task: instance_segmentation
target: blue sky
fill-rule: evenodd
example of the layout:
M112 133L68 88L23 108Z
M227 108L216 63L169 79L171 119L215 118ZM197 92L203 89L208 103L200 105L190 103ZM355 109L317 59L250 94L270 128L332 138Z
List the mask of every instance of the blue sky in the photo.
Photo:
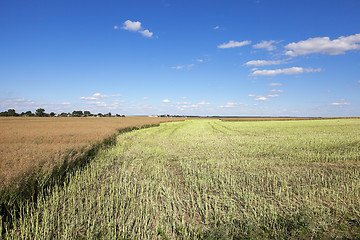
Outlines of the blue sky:
M89 110L94 113L109 112L130 115L173 114L188 115L290 116L360 116L360 0L317 0L287 1L283 0L201 1L183 1L165 0L143 1L37 1L1 0L0 8L0 112L14 107L18 113L27 110L35 111L39 107L45 108L47 112L71 112L75 110Z

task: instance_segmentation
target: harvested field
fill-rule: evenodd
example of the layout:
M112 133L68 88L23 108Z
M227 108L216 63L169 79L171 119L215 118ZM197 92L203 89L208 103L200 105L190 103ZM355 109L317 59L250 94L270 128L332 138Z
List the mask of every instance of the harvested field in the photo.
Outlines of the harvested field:
M116 145L99 152L87 166L69 177L67 183L54 186L51 193L38 194L36 204L24 202L18 215L0 217L4 239L284 239L359 239L360 233L360 150L360 120L352 119L301 121L225 122L214 119L204 119L162 124L158 127L129 132L118 136Z
M117 133L117 130L132 127L138 127L146 125L158 124L162 122L175 121L181 120L178 118L136 117L114 118L91 118L16 118L4 117L0 119L0 186L6 185L14 179L22 178L30 171L37 169L41 166L45 169L49 169L64 158L67 155L81 152L81 150L88 148L93 144L97 143Z
M348 117L330 118L317 118L311 117L313 118L305 117L231 117L227 118L219 118L220 120L225 121L280 121L299 120L311 120L330 119L359 119L359 117Z

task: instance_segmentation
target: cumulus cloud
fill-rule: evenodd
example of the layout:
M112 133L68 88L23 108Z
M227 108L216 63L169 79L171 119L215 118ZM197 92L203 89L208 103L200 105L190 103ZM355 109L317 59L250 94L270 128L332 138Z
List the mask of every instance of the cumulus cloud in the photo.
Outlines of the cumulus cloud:
M321 68L315 69L311 68L293 67L289 68L280 69L270 70L258 70L252 71L254 72L249 75L254 76L273 76L281 74L288 75L299 74L307 72L318 72L323 70Z
M141 22L137 21L126 20L123 24L123 28L124 30L133 31L138 31L142 28L141 26Z
M148 37L152 37L153 35L153 33L146 29L147 30L139 31L143 36Z
M342 36L336 39L332 40L328 37L323 37L311 38L296 43L294 42L287 45L284 47L289 50L284 54L294 57L294 56L311 54L314 53L318 53L330 55L336 55L343 54L347 51L360 49L360 34L351 35L346 37Z
M171 102L169 101L171 100L165 99L163 100L162 101L162 102L167 103Z
M240 42L231 40L227 43L224 43L220 45L216 46L219 48L223 48L222 49L226 48L230 48L239 47L251 44L251 41L244 41Z
M253 44L253 48L260 49L265 49L269 51L272 51L276 49L276 46L274 46L274 42L275 43L279 42L274 40L266 41L265 40L261 41L261 42L254 45Z
M330 105L337 106L351 105L349 104L351 103L348 103L345 99L341 99L337 102L330 103Z
M282 83L269 83L269 86L282 86Z
M99 93L94 93L93 95L88 97L84 97L84 96L79 99L86 100L96 100L104 98L115 97L119 97L123 96L121 94L107 95L103 95Z
M116 24L113 28L115 29L115 30L119 28Z
M246 62L245 66L258 66L273 65L277 65L282 63L282 61L278 60L277 61L265 60L253 60Z
M153 33L151 32L147 29L143 29L142 25L141 27L141 22L137 21L126 20L123 24L123 25L122 29L130 31L138 32L144 36L149 38L153 36Z

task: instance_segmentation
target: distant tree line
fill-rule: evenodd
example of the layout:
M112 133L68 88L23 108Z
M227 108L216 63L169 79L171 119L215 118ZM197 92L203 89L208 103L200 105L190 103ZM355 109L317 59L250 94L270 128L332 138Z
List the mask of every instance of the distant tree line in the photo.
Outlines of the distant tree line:
M96 114L93 114L89 111L77 111L75 110L71 113L67 113L63 112L59 114L53 113L55 112L47 113L46 114L45 109L41 108L38 108L34 113L30 111L23 112L19 113L17 113L15 109L8 109L7 111L1 112L0 111L0 116L5 117L125 117L125 115L115 114L117 115L112 115L111 112L104 114L100 113Z

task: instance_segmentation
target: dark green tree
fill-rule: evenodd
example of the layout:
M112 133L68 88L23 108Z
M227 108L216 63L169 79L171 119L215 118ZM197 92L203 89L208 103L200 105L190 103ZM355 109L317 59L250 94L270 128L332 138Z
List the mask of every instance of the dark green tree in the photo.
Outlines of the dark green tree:
M15 109L8 109L7 113L8 111L8 116L16 116L20 115L16 113Z
M45 109L41 108L37 108L39 109L36 109L36 114L35 112L36 116L40 117L44 117L45 115Z

